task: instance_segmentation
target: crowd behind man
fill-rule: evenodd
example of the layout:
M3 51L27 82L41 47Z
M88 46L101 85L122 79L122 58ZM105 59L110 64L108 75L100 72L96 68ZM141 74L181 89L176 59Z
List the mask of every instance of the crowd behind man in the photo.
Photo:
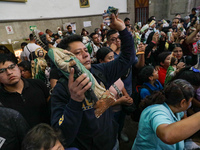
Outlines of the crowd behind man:
M176 14L172 20L162 19L157 21L155 16L151 16L145 24L138 23L132 24L130 18L125 18L123 21L113 14L111 16L111 23L109 27L103 24L99 28L95 28L91 34L83 28L80 36L74 32L71 25L66 26L67 32L62 31L60 27L57 27L59 33L53 33L50 29L46 29L45 33L41 32L34 32L29 35L30 43L21 43L22 51L20 58L16 58L6 47L0 46L0 105L1 117L6 119L0 119L0 149L19 149L28 150L32 148L37 149L54 149L56 148L73 150L82 149L92 150L96 149L117 150L121 142L129 142L129 138L123 130L124 123L126 115L130 115L134 121L139 121L139 128L138 133L133 145L132 150L143 149L179 149L184 147L190 149L200 148L195 142L186 140L192 135L199 130L200 90L200 28L199 17L196 12L200 10L193 8L191 14L187 16L183 16ZM67 78L62 72L62 68L57 67L57 64L49 58L48 53L49 49L54 50L56 47L71 52L97 81L100 86L111 91L116 98L116 102L110 107L98 118L95 115L96 106L87 99L85 93L92 88L92 83L85 73L75 78L76 70L72 69L68 72L69 76ZM149 110L150 118L156 114L151 112L154 108L159 112L158 102L165 112L172 112L176 115L169 115L169 120L174 117L173 121L166 121L167 115L160 116L149 121L145 116L145 112ZM185 93L187 87L189 92L178 97L179 101L172 103L171 100L174 94L170 95L170 90L178 93L172 86L179 88ZM185 127L183 132L177 130L173 140L162 137L176 130L176 126L168 127L172 123ZM143 124L152 121L153 127L153 131L146 130L147 125ZM165 96L163 103L155 97L156 93L160 99ZM189 125L193 124L193 130L190 132ZM157 144L153 143L149 138L154 138ZM146 135L142 131L146 131L150 134ZM169 97L164 93L169 91ZM180 120L183 116L188 119ZM29 141L37 141L37 144Z

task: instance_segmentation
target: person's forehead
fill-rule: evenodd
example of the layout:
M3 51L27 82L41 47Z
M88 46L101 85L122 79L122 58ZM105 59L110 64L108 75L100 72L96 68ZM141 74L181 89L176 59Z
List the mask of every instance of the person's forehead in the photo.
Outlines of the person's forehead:
M7 67L12 64L14 64L14 63L10 61L6 61L5 63L0 63L0 67Z
M19 66L20 71L21 70L22 70L26 69L22 66Z
M2 62L0 63L1 65L10 64L15 64L11 61L5 61L4 63Z
M118 37L119 35L119 33L116 33L109 36L112 38L113 37Z
M175 21L179 22L179 19L173 19L173 21Z
M82 42L78 41L75 41L69 44L70 50L71 51L72 50L76 50L86 48L86 47Z
M182 48L180 47L176 47L175 50L182 50Z
M114 55L114 51L113 53L112 51L108 53L107 56L110 56Z
M92 38L96 38L99 37L99 36L100 35L96 34L92 36L94 37Z

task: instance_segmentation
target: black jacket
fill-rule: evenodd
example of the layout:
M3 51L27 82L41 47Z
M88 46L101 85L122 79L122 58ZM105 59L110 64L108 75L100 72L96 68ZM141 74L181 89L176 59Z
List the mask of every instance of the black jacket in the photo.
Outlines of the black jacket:
M3 150L20 150L21 148L21 144L22 142L24 137L29 129L29 127L27 123L20 113L12 109L7 108L0 106L0 149Z

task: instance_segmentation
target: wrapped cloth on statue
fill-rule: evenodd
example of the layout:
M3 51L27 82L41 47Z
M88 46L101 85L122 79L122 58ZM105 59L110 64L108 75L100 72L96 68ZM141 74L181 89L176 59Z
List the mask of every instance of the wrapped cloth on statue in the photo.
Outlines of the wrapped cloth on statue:
M76 78L82 74L82 73L86 73L92 83L92 85L90 89L85 93L85 97L88 99L92 99L91 100L93 103L95 110L95 115L98 119L116 100L112 93L111 93L107 90L98 84L98 83L94 77L80 62L76 57L74 54L69 51L58 48L51 48L50 50L49 48L48 54L51 59L59 70L63 73L66 78L69 78L71 67L78 71L77 72L75 71L74 79L75 78Z

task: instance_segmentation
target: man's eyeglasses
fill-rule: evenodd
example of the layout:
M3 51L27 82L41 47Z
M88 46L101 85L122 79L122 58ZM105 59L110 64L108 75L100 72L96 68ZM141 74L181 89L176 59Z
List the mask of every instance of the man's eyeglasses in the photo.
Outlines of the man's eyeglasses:
M116 38L114 37L110 39L110 40L114 42L114 41L118 41L116 40L121 38L119 36Z
M5 72L6 71L8 70L6 69L13 70L15 68L16 64L12 64L6 68L1 68L0 70L0 74Z

